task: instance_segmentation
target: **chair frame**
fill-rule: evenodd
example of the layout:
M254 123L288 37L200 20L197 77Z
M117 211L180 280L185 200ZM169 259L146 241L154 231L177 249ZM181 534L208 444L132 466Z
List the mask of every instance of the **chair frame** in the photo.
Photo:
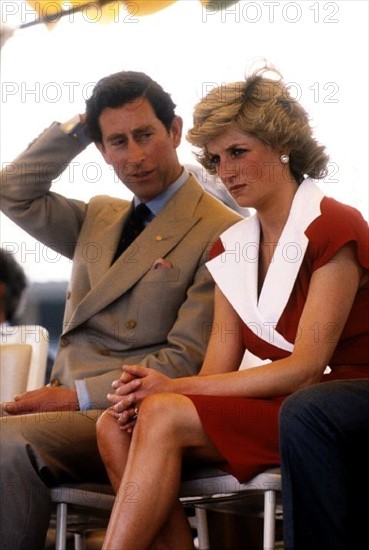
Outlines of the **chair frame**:
M115 499L114 491L110 485L96 484L65 484L51 488L51 500L56 508L56 512L52 519L51 523L55 522L55 550L66 550L66 541L68 532L73 533L75 550L84 550L85 546L85 536L87 532L106 528Z
M239 483L235 477L214 468L201 468L182 481L180 492L180 500L185 507L193 507L195 511L195 526L198 536L198 550L209 550L210 546L206 512L206 508L212 509L216 505L226 502L230 504L252 494L264 494L262 514L264 518L263 537L263 550L273 550L275 546L275 522L277 515L277 494L281 492L281 475L279 469L271 469L261 473L246 483ZM106 527L115 499L112 488L107 485L76 484L78 485L64 484L51 489L51 499L56 507L55 527L56 531L56 550L66 550L66 532L74 532L75 542L75 550L84 550L85 534L89 531L98 530ZM77 517L71 514L76 511Z
M277 496L281 491L281 476L279 468L269 469L259 474L247 482L241 483L233 476L225 473L215 468L206 468L198 470L196 475L181 483L180 498L183 505L192 505L196 511L196 525L198 532L199 550L208 550L210 547L206 513L206 509L221 509L223 503L235 503L252 494L263 494L263 508L261 514L264 518L263 527L263 550L273 550L275 546L275 523L277 515Z

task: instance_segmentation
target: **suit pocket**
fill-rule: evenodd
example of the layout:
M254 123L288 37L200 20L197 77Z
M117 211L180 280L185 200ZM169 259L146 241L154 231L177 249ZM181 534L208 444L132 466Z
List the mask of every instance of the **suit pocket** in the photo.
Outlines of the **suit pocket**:
M148 283L159 282L163 283L178 282L180 275L180 267L168 268L160 267L156 269L150 269L142 280L143 283Z

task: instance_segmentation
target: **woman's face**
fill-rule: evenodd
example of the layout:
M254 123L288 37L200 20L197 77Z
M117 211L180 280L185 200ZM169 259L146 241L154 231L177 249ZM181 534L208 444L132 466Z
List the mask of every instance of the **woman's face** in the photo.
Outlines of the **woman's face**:
M288 168L280 162L280 152L272 149L257 138L240 130L235 127L231 127L221 135L209 141L206 147L209 157L221 179L230 193L240 206L254 208L258 210L268 206L270 200L274 202L279 190L279 185L284 179L289 180L290 176Z

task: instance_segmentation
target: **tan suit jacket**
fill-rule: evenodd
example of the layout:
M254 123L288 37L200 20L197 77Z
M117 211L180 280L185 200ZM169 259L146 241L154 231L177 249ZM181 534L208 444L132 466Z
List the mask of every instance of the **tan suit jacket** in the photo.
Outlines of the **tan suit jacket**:
M138 362L174 377L197 373L202 362L213 317L213 281L205 265L211 245L225 229L239 220L240 216L204 191L192 175L122 256L111 266L121 231L131 206L131 202L107 196L96 196L87 203L66 198L50 191L51 181L60 174L83 147L54 123L10 166L2 172L1 208L5 214L37 239L64 255L73 259L73 269L67 294L63 333L51 378L57 378L66 386L73 387L76 379L85 379L92 408L101 408L107 406L106 394L111 390L111 382L120 375L122 364ZM171 266L158 269L152 268L156 259L164 258Z

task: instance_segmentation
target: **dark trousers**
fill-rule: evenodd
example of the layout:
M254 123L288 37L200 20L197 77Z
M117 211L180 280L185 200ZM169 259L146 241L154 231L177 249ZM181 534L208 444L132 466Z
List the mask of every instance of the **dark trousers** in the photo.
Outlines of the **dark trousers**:
M366 447L369 442L369 380L347 380L322 383L296 392L285 401L280 412L280 433L285 550L364 550L368 544L369 508L369 454Z

